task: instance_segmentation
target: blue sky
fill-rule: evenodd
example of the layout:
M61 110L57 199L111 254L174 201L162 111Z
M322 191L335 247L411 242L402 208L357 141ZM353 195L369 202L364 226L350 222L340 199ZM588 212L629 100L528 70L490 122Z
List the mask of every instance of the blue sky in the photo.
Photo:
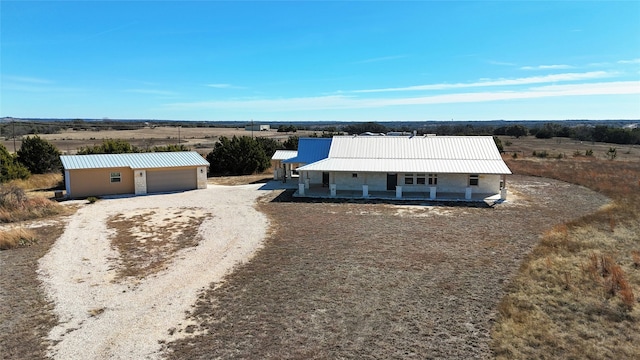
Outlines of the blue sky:
M143 119L231 121L330 121L493 120L640 119L640 1L441 1L346 1L233 1L4 1L0 2L0 116L21 117Z

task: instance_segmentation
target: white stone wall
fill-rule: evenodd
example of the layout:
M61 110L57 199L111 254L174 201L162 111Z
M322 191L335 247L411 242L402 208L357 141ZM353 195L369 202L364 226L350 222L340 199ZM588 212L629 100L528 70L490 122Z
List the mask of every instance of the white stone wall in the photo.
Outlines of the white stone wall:
M207 166L197 167L197 188L200 189L206 189L207 187Z
M147 194L146 170L135 170L134 173L134 182L135 194L138 195L142 195Z

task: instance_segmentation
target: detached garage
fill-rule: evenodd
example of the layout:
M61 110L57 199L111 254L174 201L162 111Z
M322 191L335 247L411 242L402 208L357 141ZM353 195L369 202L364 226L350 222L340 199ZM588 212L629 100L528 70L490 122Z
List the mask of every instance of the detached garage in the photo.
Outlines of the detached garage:
M64 155L60 157L64 168L66 193L68 198L81 198L91 196L126 194L132 194L141 195L151 193L192 190L206 188L207 184L207 168L209 164L198 152L159 152L157 153L101 154L85 155Z

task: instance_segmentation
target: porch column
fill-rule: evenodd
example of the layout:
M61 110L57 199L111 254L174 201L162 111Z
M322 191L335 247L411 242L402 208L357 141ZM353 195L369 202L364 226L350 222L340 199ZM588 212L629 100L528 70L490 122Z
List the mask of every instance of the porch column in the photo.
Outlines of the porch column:
M397 199L401 199L402 197L402 186L396 186L396 197Z
M298 192L300 196L304 196L305 194L305 185L303 183L299 183L298 186Z
M337 188L336 184L329 184L330 192L331 197L335 197L337 193Z
M368 189L368 185L362 185L362 193L363 195L361 196L365 197L365 198L369 196Z
M500 199L503 200L503 201L507 199L507 188L506 179L506 175L502 175L502 183L503 185L501 189L500 190Z
M472 196L472 189L471 187L467 187L465 190L465 198L466 200L470 200Z
M433 186L429 188L430 190L430 199L434 199L436 198L436 194L437 188L434 186Z

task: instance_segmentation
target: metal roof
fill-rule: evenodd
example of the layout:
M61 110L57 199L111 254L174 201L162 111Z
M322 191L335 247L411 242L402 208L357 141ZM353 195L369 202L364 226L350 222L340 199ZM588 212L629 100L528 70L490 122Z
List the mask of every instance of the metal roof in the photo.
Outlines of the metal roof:
M107 168L128 167L134 169L143 169L173 167L208 166L210 165L201 155L196 152L153 152L149 153L102 154L80 155L64 155L60 156L64 169L69 170Z
M298 144L298 154L296 157L285 160L284 163L297 163L308 164L327 158L332 145L332 138L300 138Z
M298 152L294 150L277 150L271 158L271 160L285 160L293 158L297 156Z
M461 136L389 137L385 136L363 137L349 137L341 136L333 138L328 158L297 169L303 171L384 172L427 173L449 173L512 174L503 160L491 136Z

